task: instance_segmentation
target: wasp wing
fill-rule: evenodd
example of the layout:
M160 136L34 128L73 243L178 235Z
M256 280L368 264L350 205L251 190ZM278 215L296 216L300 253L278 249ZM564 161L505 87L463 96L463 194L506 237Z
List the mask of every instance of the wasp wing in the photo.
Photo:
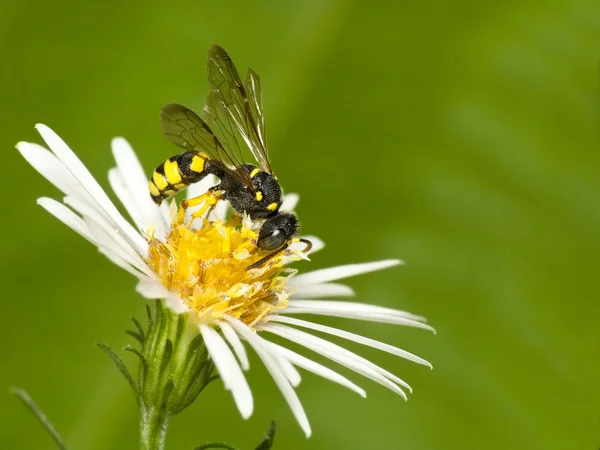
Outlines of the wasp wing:
M179 104L169 104L162 108L160 116L160 120L162 131L167 140L179 147L185 150L193 152L204 152L208 154L211 159L221 162L221 168L234 176L239 176L237 168L242 163L228 152L206 122L191 110Z
M207 64L208 79L211 90L209 94L204 116L208 123L213 122L213 129L217 127L232 150L242 159L242 150L239 144L238 136L240 136L263 170L272 173L271 167L269 163L262 103L260 80L257 74L249 70L246 85L243 84L237 71L230 57L221 46L214 45L209 49Z
M255 135L260 145L256 145L256 153L252 152L259 162L262 168L272 174L268 152L264 113L262 99L262 91L260 77L250 68L247 75L246 85L248 104L250 111L250 115L254 118L255 130Z

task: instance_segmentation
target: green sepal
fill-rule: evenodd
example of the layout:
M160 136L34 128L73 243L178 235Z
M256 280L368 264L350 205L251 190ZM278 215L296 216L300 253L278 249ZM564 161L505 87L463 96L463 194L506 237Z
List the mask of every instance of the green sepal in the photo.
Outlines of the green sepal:
M130 352L136 355L140 360L145 362L145 359L141 352L137 349L131 346L132 345L128 345L124 347L123 346L123 350Z
M136 326L137 332L142 338L143 341L145 338L145 333L143 328L139 321L134 317L131 318L131 319L135 326Z
M125 333L132 337L141 345L142 345L144 341L144 337L140 334L132 330L127 330Z
M136 400L139 406L140 400L138 387L135 382L129 371L121 359L107 344L103 343L96 343L96 345L104 351L110 358L121 373L125 378L131 387L134 393Z
M191 404L210 381L214 368L197 325L192 322L187 314L177 314L173 312L160 301L156 301L153 315L149 310L148 328L144 334L144 340L139 353L140 365L138 385L143 404L149 407L165 408L170 415L177 414Z
M160 369L162 373L166 370L169 363L170 362L173 351L173 341L167 338L164 346L162 356L162 360L160 365Z
M197 325L191 320L189 314L177 314L170 310L161 300L156 300L154 311L146 304L148 323L146 331L137 319L132 319L135 329L127 331L140 345L139 349L128 345L123 349L138 357L138 375L136 383L121 359L108 345L101 343L97 344L112 360L134 390L140 411L140 437L143 450L163 450L167 424L171 416L180 412L190 405L210 382L219 377L213 376L214 366Z

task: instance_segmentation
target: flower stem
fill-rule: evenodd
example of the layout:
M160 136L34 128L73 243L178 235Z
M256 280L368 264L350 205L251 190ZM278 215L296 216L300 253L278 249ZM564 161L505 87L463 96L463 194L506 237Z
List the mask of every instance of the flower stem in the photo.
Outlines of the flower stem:
M148 407L142 407L140 413L140 436L141 450L164 450L168 422L170 418L169 413L162 408L150 406Z

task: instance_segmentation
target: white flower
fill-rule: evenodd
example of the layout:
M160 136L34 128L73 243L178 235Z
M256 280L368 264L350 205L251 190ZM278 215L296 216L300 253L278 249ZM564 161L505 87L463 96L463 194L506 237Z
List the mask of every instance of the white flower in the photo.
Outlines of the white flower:
M383 385L406 399L404 389L411 390L410 386L400 378L352 352L309 332L316 331L350 340L431 367L427 361L399 348L339 329L296 318L297 314L321 315L396 324L432 330L423 317L392 309L353 302L321 299L325 297L346 297L354 294L349 287L334 282L340 279L398 265L400 261L392 260L346 265L296 275L294 271L282 268L285 264L303 257L302 246L292 246L260 268L248 270L248 263L260 258L255 245L255 225L246 218L235 226L226 221L227 203L219 202L206 221L198 220L200 228L173 224L174 215L164 202L160 207L153 203L148 192L146 174L129 144L122 138L113 139L112 148L117 166L109 171L110 184L131 217L133 224L124 218L83 164L59 136L45 125L36 126L51 151L37 144L21 142L16 147L32 166L66 195L62 203L44 196L37 201L41 206L97 247L106 257L138 279L137 292L149 299L164 299L167 306L176 313L189 313L194 319L226 389L230 390L241 414L245 419L253 413L253 397L242 371L250 367L242 340L246 341L258 355L275 381L307 436L311 433L309 422L294 389L302 379L295 367L300 367L348 388L365 397L365 391L333 370L264 338L265 331L296 343ZM208 178L188 189L188 196L196 196L206 191L216 180ZM299 196L288 194L281 209L293 210ZM314 253L324 245L318 238L310 237Z

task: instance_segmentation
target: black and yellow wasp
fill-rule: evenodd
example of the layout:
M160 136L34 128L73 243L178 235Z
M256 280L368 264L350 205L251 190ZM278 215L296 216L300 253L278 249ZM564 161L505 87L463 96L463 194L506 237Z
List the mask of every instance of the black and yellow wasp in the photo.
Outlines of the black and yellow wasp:
M208 84L210 88L202 118L187 108L177 104L169 104L162 109L160 119L163 133L168 140L185 151L169 158L155 169L149 184L150 195L157 204L193 183L200 181L209 174L217 176L221 181L205 194L181 202L181 211L204 203L202 207L193 213L194 218L200 217L219 200L228 200L234 211L239 214L246 214L252 219L265 219L260 229L257 244L260 249L274 252L249 267L258 267L289 246L299 231L298 220L293 213L279 211L282 201L282 190L269 162L260 80L258 75L249 68L246 83L242 82L230 57L221 46L214 45L209 49L207 61ZM250 150L259 167L244 163L243 146ZM311 247L310 241L299 239L307 245L306 251Z

